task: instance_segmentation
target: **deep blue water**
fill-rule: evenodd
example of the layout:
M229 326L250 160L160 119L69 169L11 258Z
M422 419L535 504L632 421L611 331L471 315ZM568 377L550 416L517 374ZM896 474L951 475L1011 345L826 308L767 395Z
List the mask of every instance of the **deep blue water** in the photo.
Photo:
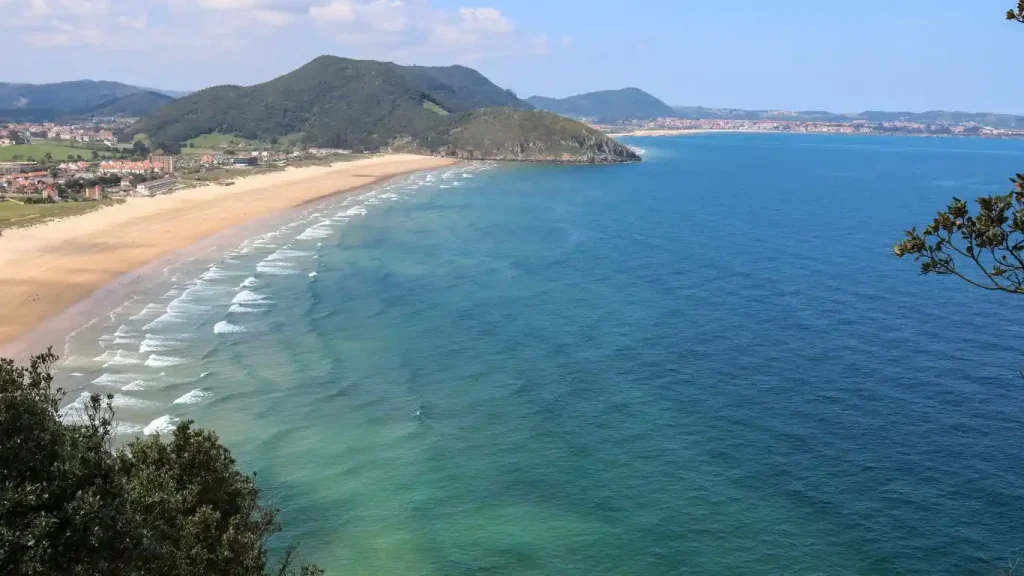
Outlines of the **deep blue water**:
M969 288L951 279L918 276L914 263L895 259L890 248L910 225L922 225L951 199L1005 191L1024 160L1024 142L880 137L718 134L629 141L647 150L644 164L607 167L482 166L408 178L358 198L342 196L303 211L226 257L182 265L167 288L137 300L73 338L68 347L86 390L120 387L124 419L143 425L159 416L188 417L217 430L283 513L284 539L300 539L306 556L336 574L524 575L811 574L990 574L1024 548L1024 458L1022 301Z

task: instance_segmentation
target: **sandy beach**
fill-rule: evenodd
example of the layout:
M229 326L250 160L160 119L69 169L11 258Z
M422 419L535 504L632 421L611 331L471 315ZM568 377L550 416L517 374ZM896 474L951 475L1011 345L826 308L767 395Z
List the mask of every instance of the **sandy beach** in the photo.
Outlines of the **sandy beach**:
M58 315L120 277L158 259L170 256L203 239L224 231L327 196L354 189L405 173L451 165L455 160L415 155L387 155L324 166L292 168L276 173L240 179L232 186L214 185L151 198L131 198L123 204L32 228L5 231L0 241L0 345L8 345L49 319Z

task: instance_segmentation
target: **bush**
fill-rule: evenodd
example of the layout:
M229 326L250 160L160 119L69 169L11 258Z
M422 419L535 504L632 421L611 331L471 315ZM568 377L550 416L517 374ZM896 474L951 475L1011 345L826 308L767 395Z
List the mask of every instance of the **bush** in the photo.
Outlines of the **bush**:
M98 574L184 576L217 575L263 576L268 574L310 576L323 574L316 566L295 566L295 547L290 545L275 565L269 566L267 540L280 529L276 509L262 507L255 477L238 472L235 461L213 432L192 428L192 422L181 422L168 441L157 437L139 438L116 450L111 446L115 430L112 396L91 395L77 421L64 422L59 410L64 390L53 390L51 368L58 358L49 351L33 358L29 367L16 367L12 360L0 359L0 500L0 574L12 576L54 574L81 576Z

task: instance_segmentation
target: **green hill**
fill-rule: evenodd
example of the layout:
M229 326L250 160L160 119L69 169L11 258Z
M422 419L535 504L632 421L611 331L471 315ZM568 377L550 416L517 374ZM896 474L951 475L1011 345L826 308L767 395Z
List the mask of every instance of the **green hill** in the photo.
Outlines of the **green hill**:
M96 116L136 117L149 114L173 99L167 95L116 82L83 80L48 84L22 84L0 83L0 120L15 121L58 121Z
M22 84L0 83L0 110L13 109L47 109L61 111L67 111L96 106L103 102L117 99L132 94L143 92L140 88L116 82L84 80L47 84Z
M498 108L488 108L461 114L455 117L440 130L440 140L444 143L436 150L443 155L473 160L481 159L538 162L602 163L634 162L641 159L633 150L608 137L604 133L573 120L545 111Z
M623 88L625 89L593 92L561 99L533 96L526 100L539 109L547 110L565 116L576 118L584 118L602 122L614 122L649 119L675 116L675 109L648 93L636 88Z
M117 98L99 103L94 106L71 111L70 114L95 117L125 117L129 118L149 115L175 99L159 92L150 91L130 94Z
M517 149L531 149L539 160L541 148L552 153L563 148L555 145L555 138L565 137L567 142L591 142L586 150L570 144L563 152L574 153L582 163L605 157L606 150L615 149L622 158L632 153L598 138L586 139L586 126L572 123L580 135L575 141L560 120L556 127L552 116L528 113L533 107L497 86L476 71L462 66L438 67L401 66L391 63L321 56L295 71L262 84L249 87L219 86L202 90L167 104L123 133L122 139L129 140L137 134L147 134L155 146L169 151L184 142L206 134L224 134L274 144L284 137L308 146L344 148L362 152L386 149L451 154L472 150L473 157L502 158ZM473 134L473 140L456 141L461 134ZM486 115L470 114L485 108L495 108ZM507 134L497 134L498 126L510 130ZM492 122L490 134L482 124Z

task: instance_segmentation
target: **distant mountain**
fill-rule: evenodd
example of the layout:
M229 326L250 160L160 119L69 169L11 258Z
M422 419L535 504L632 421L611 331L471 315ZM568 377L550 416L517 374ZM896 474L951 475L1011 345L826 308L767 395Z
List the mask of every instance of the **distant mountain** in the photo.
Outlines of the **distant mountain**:
M18 121L52 121L91 116L118 116L129 117L149 114L174 98L163 94L116 82L81 80L49 84L22 84L0 83L0 119Z
M149 115L175 99L160 92L149 91L130 94L100 103L94 106L72 111L73 114L90 117L124 117L131 118Z
M392 63L321 56L295 71L262 84L249 87L221 86L205 89L167 104L123 133L124 140L145 133L159 147L170 151L184 141L204 134L223 133L273 144L284 138L311 146L343 148L361 151L396 149L435 153L461 157L534 160L617 161L638 159L631 151L581 124L534 111L532 106L490 82L475 70L461 66L439 67L400 66Z
M188 95L194 92L192 91L168 90L155 88L143 87L138 87L140 90L148 92L154 92L168 96L174 99L180 98Z
M726 108L712 108L685 106L675 106L676 113L680 118L701 119L765 120L811 121L818 122L851 122L860 120L873 123L902 121L926 124L962 124L970 122L995 128L1024 128L1024 117L1006 114L959 112L951 111L899 112L866 111L859 113L850 113L840 114L820 111L749 110Z
M650 119L664 117L672 117L676 115L673 108L650 94L637 88L623 88L625 89L593 92L561 99L549 98L537 96L529 97L527 101L538 108L569 117L590 119L601 122L614 122Z

